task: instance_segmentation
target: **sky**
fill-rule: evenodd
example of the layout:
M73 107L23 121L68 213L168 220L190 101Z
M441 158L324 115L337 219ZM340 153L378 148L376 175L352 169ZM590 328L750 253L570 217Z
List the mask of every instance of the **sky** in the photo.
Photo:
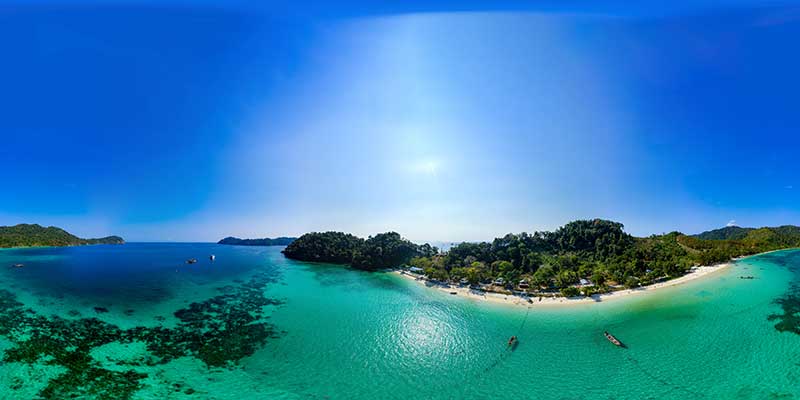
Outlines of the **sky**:
M520 2L345 2L313 4L196 1L190 2L0 2L0 186L0 225L31 223L59 226L86 238L117 234L131 241L215 241L225 236L256 237L292 236L311 231L339 230L365 236L394 229L413 241L486 241L509 232L552 230L574 219L604 218L622 222L630 233L641 236L672 231L695 233L727 225L766 226L800 223L800 51L800 5L796 2L620 2L542 1L533 6Z

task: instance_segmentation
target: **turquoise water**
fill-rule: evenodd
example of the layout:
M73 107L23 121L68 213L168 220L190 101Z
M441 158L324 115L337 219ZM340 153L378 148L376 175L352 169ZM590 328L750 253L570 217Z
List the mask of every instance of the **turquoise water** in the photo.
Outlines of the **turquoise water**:
M567 308L525 308L485 303L448 295L392 274L359 272L336 266L295 262L283 258L279 248L239 247L205 244L127 244L123 246L0 250L0 348L6 360L0 367L0 392L3 398L110 398L297 399L304 398L359 399L375 398L478 399L501 397L563 399L772 399L800 397L800 251L778 252L744 260L711 277L623 299ZM603 338L602 330L610 330L629 346L626 350L614 347ZM511 334L519 337L519 345L511 351L505 344ZM198 258L198 264L185 265L185 258ZM24 262L22 270L7 266ZM757 277L752 280L739 279L743 274ZM212 264L207 255L217 254Z

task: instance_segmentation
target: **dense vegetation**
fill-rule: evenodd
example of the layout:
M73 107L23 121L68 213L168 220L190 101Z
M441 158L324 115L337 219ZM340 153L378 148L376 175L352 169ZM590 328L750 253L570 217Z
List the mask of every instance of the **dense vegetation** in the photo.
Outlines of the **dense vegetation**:
M722 228L708 231L693 236L700 239L709 240L740 240L745 238L749 232L755 230L754 228L744 228L736 226L729 226Z
M414 257L424 256L425 257L431 257L438 253L438 249L427 244L419 246L403 238L396 232L388 232L369 237L354 253L351 265L355 268L369 270L375 270L395 267L405 264Z
M303 235L286 247L283 251L284 255L289 258L304 261L336 263L347 264L351 263L355 252L364 245L364 240L352 235L339 232L314 232Z
M110 236L102 238L90 239L83 239L71 234L60 228L54 227L48 227L46 228L36 224L21 224L13 226L0 226L0 248L15 247L58 246L93 245L94 244L123 244L124 240L118 236Z
M255 246L284 246L288 245L293 242L297 238L289 237L268 238L254 239L242 239L234 237L226 237L218 242L218 244L234 245Z
M616 222L597 219L573 221L552 232L509 234L492 242L462 243L443 253L428 245L415 245L393 232L376 235L365 240L339 232L313 233L302 236L285 250L286 257L302 260L350 264L355 268L370 270L397 267L405 264L422 269L429 278L444 282L465 280L472 284L487 284L502 278L504 283L493 286L493 290L519 289L518 283L524 279L532 292L560 292L565 295L586 294L607 291L619 286L634 287L684 275L692 266L724 262L736 257L767 251L800 246L800 228L793 226L754 229L730 227L693 236L688 236L678 232L641 238L634 237L624 232L623 225ZM591 282L587 285L579 285L582 279Z
M372 236L365 240L352 235L339 232L313 232L302 236L288 246L283 252L286 257L296 260L348 264L358 269L371 270L396 267L405 264L414 257L424 256L431 257L438 254L438 249L427 244L420 246L402 238L397 232L389 232Z

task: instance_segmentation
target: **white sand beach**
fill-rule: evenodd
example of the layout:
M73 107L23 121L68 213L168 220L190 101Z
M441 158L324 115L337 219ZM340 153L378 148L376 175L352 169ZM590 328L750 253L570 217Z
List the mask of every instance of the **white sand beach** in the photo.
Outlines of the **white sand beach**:
M455 292L455 296L460 296L476 300L531 307L566 306L598 303L649 292L662 288L678 285L717 273L731 266L732 262L711 266L703 266L697 267L685 275L677 278L633 289L626 289L604 294L575 298L530 296L532 302L528 302L528 298L515 295L485 292L455 285L449 287L437 285L426 285L426 281L422 279L417 275L401 271L393 272L408 279L413 280L432 289L440 290L448 293Z

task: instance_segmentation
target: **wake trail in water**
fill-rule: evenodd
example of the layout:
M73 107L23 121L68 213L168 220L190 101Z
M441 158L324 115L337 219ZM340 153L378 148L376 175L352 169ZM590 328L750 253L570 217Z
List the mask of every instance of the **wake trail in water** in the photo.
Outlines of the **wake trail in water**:
M694 398L701 398L705 397L703 393L695 391L683 386L675 384L651 372L640 364L638 360L629 354L627 354L623 357L638 371L653 381L657 382L663 386L670 388L669 392L673 390L681 391L690 395L694 396ZM594 324L599 327L600 317L599 311L595 310L595 315ZM620 349L627 352L631 350L628 349ZM613 324L609 326L620 325L618 324Z
M480 374L484 374L492 370L498 366L504 361L512 354L514 350L514 346L508 346L503 353L501 353L495 361L484 369ZM526 312L515 335L515 337L519 338L528 320L529 315L531 307L527 307Z

